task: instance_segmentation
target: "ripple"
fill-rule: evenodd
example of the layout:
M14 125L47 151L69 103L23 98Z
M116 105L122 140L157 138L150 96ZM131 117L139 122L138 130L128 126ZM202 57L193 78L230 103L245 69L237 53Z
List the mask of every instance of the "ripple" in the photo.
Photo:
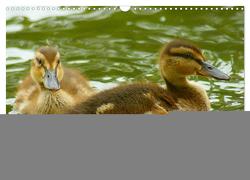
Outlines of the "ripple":
M97 81L90 81L90 83L91 87L92 87L100 91L103 90L109 89L117 86L119 84L113 83L104 83Z
M86 10L74 11L62 10L52 12L42 11L25 11L7 12L7 47L6 52L7 58L6 62L7 66L7 92L8 102L7 109L10 110L15 96L15 91L19 81L25 77L29 72L29 60L33 58L34 54L34 49L44 44L48 41L58 46L60 50L63 66L78 69L83 73L91 80L91 85L99 91L111 88L124 83L130 83L139 81L154 82L165 86L159 72L159 66L157 62L159 51L163 44L177 38L182 38L191 40L200 46L209 62L217 68L231 76L230 81L220 81L213 79L202 77L190 77L207 90L209 97L211 101L213 110L243 110L244 104L244 14L227 10L227 14L223 14L222 11L215 13L211 17L211 11L201 11L199 17L195 11L182 11L181 15L179 11L172 11L144 10L142 6L140 10L132 10L126 13L118 11L101 10L96 11Z
M13 48L7 48L6 51L7 60L6 64L9 65L20 63L23 63L29 61L34 55L34 51L32 50L27 50L11 47ZM12 60L10 59L14 58L14 60Z
M6 28L6 32L10 33L8 32L14 32L21 31L23 29L23 25L17 24L13 24L11 25L7 25Z
M67 62L65 63L69 64L83 64L88 63L91 61L89 60L76 60Z
M10 68L12 69L7 69L6 71L7 73L16 72L25 71L27 69L25 68Z

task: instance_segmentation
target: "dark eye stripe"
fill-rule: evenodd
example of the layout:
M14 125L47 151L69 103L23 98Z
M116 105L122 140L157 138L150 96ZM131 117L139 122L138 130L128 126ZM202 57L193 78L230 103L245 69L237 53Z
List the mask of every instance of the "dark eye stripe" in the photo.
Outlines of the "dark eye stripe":
M183 47L189 49L191 49L196 52L200 54L201 53L200 49L194 46L195 45L186 44L182 44L185 42L178 42L178 41L174 43L169 45L166 50L168 51L166 52L171 52L169 51L173 48L178 48Z
M41 64L42 64L42 60L38 58L35 58L38 63Z
M176 56L184 58L195 59L193 55L191 54L189 54L185 53L187 54L181 53L170 53L171 56Z
M188 54L176 53L172 53L169 55L174 56L185 58L188 59L186 58L194 60L195 61L199 64L202 64L202 60L195 58L192 54Z

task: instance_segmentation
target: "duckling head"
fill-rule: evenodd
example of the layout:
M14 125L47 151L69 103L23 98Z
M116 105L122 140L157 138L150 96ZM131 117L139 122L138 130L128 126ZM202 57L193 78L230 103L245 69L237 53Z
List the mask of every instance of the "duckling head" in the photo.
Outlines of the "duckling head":
M60 83L63 78L63 74L64 74L62 66L60 60L60 56L59 52L56 47L45 46L44 47L40 47L35 53L35 57L32 61L31 66L31 76L35 82L36 82L43 88L50 90L59 90L60 88Z
M160 65L161 73L166 82L170 82L176 85L181 85L187 83L187 77L191 75L198 75L210 77L221 80L229 80L230 77L224 73L208 63L207 63L205 58L200 49L196 46L186 41L180 40L174 40L166 45L162 50L160 56Z

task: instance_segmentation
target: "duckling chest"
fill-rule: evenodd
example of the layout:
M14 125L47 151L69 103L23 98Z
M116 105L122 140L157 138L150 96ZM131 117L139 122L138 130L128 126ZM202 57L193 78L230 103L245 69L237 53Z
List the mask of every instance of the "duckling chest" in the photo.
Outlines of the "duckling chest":
M36 107L38 115L39 114L59 114L63 113L69 108L74 105L74 101L72 97L62 90L58 90L60 91L53 92L49 91L45 91L40 94L37 100L37 107Z
M181 98L179 99L178 100L178 106L181 111L209 111L210 109L210 104L207 102L203 101L199 101L199 99L193 99L185 98Z
M205 90L201 88L194 88L196 89L188 90L187 90L184 92L179 93L178 96L177 100L179 108L182 111L209 111L211 107L210 106L210 102Z

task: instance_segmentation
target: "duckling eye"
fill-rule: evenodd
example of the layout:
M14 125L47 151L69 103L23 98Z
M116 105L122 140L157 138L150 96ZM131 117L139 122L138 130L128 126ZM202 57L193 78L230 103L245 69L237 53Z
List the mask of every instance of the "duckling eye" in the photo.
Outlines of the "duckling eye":
M57 63L60 64L61 60L60 62L60 58Z
M39 65L42 65L42 60L38 58L36 58L37 61Z
M210 70L212 70L214 68L211 66L206 67Z
M184 55L188 58L193 59L193 55L191 53L187 53Z

